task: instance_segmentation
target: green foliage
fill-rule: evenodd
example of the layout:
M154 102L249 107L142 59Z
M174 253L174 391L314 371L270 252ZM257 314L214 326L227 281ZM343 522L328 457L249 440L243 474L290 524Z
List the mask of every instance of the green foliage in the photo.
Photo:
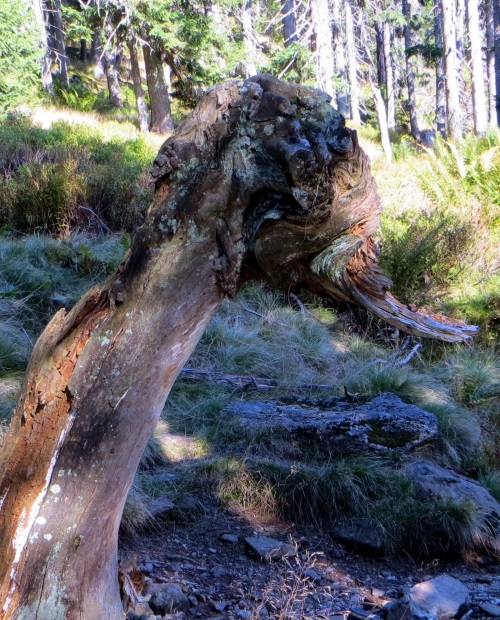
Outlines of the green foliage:
M6 110L21 103L25 104L35 98L39 89L41 51L39 46L40 38L33 10L27 0L0 0L0 114Z
M48 130L32 127L27 120L0 124L0 181L2 188L0 199L0 225L12 225L17 231L36 230L56 233L81 226L101 232L108 230L131 229L140 224L151 198L152 189L149 183L148 170L156 150L142 138L122 138L82 125L55 124Z

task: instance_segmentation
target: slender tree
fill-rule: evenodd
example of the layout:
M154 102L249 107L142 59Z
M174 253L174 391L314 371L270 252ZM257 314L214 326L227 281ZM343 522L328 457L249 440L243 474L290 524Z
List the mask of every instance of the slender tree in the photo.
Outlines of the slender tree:
M340 113L347 117L349 112L347 93L346 58L345 50L346 40L344 29L345 19L342 14L343 4L342 0L333 0L332 5L332 29L333 41L334 63L335 72L337 79L337 87L336 91L337 108Z
M360 102L358 76L357 72L358 68L355 39L354 34L354 23L352 10L350 0L344 0L344 8L346 31L347 72L349 91L349 96L350 118L355 126L361 126L360 107Z
M410 128L412 136L417 140L421 139L418 121L417 107L415 87L415 82L414 65L413 60L410 54L410 50L412 47L412 40L411 19L412 13L411 0L402 0L402 9L405 20L404 29L404 37L406 64L406 80L408 91L408 102L410 121Z
M434 33L436 46L441 52L436 61L436 125L438 131L445 140L447 138L446 125L446 90L445 67L444 53L443 30L442 9L441 0L434 0Z
M297 23L296 14L297 6L295 0L281 0L281 8L284 45L287 47L298 40L297 32Z
M249 77L257 73L256 61L257 57L257 47L253 24L252 4L252 0L244 0L241 9L241 19L243 31L243 39L246 55L244 63L245 69L245 77Z
M139 127L141 132L147 132L149 129L149 125L148 110L144 92L142 86L142 81L139 61L138 56L137 39L133 34L129 36L128 45L131 67L131 74L133 82L135 96L138 115Z
M500 126L500 4L499 0L493 0L494 35L494 48L495 70L495 81L496 103L496 124Z
M51 51L49 45L49 39L47 31L50 26L48 13L45 4L44 0L33 0L32 5L33 10L38 28L40 38L41 58L40 62L41 70L41 81L43 90L49 93L53 92L52 66Z
M52 50L59 68L59 75L62 86L69 88L68 60L67 56L63 23L61 0L47 0L47 8L49 28L51 34L50 39L52 42Z
M392 43L392 27L390 22L387 18L383 23L382 31L383 35L383 51L385 62L386 84L386 99L387 119L388 129L394 129L396 125L395 85L393 64Z
M462 141L462 117L460 103L460 93L458 77L457 58L456 27L457 14L454 0L441 0L443 29L444 54L445 66L446 92L447 114L447 126L449 138L456 142Z
M330 24L330 13L328 4L328 0L311 0L311 14L316 42L316 51L315 55L316 63L316 86L330 95L336 104L336 95L333 83L334 75L334 58L332 40L332 32Z
M495 125L496 123L496 95L495 72L495 29L493 13L493 0L486 0L485 28L486 32L487 60L488 95L488 115L489 123Z
M479 13L477 0L467 0L466 3L468 34L470 50L472 81L473 115L474 121L474 131L479 134L485 133L487 126L487 115L484 78L483 70L482 45L479 23Z

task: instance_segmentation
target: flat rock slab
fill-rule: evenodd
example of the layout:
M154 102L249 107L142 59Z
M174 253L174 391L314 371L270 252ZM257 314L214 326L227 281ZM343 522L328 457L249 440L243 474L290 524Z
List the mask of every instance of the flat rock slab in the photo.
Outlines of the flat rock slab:
M264 536L252 536L244 539L246 547L251 553L267 561L274 560L278 560L289 557L293 557L297 555L297 550L295 546L291 544L282 542L272 538Z
M422 582L412 587L408 596L406 596L387 607L386 620L422 620L446 620L455 617L460 608L467 603L469 592L467 587L458 580L448 575L444 574L428 581Z
M479 606L480 611L491 617L500 617L500 606L495 604L484 602L486 603L480 603Z
M242 427L251 432L266 432L272 434L287 435L300 445L302 440L305 449L314 445L329 454L341 448L343 452L350 449L354 451L369 448L379 452L388 452L395 449L409 450L438 437L438 422L434 415L415 406L407 404L394 394L384 393L364 403L353 403L341 398L290 404L279 401L235 401L226 406L222 413L228 418L237 418Z

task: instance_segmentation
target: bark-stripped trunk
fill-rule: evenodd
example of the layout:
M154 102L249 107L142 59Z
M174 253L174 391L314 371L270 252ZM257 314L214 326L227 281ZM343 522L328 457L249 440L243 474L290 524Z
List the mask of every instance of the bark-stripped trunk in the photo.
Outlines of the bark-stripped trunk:
M437 129L443 138L446 139L446 90L445 69L444 54L443 31L442 17L441 0L435 0L434 7L434 33L436 46L443 50L442 56L437 59L436 64L436 123Z
M418 121L417 106L416 99L414 66L413 59L409 56L408 51L412 46L411 19L411 0L402 0L402 9L405 20L404 31L404 38L406 62L406 81L408 89L409 112L410 120L410 128L412 136L418 141L420 138L420 133Z
M141 132L147 132L149 129L149 125L148 110L144 92L142 86L142 82L137 47L137 42L135 37L131 37L128 42L129 54L130 54L131 72L133 83L137 109L139 126Z
M146 73L146 78L151 110L151 131L162 134L167 133L173 130L173 122L171 112L169 90L165 79L165 75L161 58L159 52L146 43L143 47L143 51Z
M347 72L349 88L350 118L355 126L361 126L359 89L357 71L356 46L354 36L354 28L352 11L349 0L345 0L344 6L345 10L346 39L347 53Z
M486 14L485 18L486 34L487 58L488 95L488 119L490 124L495 125L496 123L496 96L495 73L495 42L494 33L495 31L493 13L493 0L486 0Z
M123 505L138 463L172 385L224 295L234 295L250 273L283 288L303 287L339 300L354 301L409 332L457 342L475 331L463 324L416 312L394 300L387 291L390 284L377 267L377 249L371 237L378 224L380 204L366 155L359 148L355 132L344 128L343 118L328 104L325 95L263 75L245 82L232 81L211 90L188 119L162 147L152 168L157 190L145 223L136 235L129 255L105 285L90 290L68 315L63 309L55 316L35 346L22 395L0 457L0 595L2 619L116 620L122 617L117 570L117 535Z
M462 122L460 102L460 94L457 70L456 20L455 3L449 0L441 0L442 12L443 34L446 89L447 117L447 123L448 135L454 141L459 143L462 139Z
M477 0L467 0L466 4L471 63L474 130L477 134L485 134L487 127L487 116L485 88L483 72L482 45L479 23L479 13Z
M328 0L311 0L311 14L314 30L316 37L316 50L315 54L316 62L316 86L320 89L329 94L334 101L332 102L336 107L336 93L333 85L334 71L334 60L332 40L332 31L330 25L330 16Z

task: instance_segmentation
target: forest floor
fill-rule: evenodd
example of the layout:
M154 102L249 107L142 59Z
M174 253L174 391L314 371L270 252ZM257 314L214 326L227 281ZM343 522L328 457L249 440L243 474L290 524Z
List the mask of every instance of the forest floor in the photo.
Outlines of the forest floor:
M489 618L500 603L500 567L476 556L467 562L435 559L418 562L403 555L387 557L364 554L358 549L349 549L316 530L300 528L277 522L261 522L256 515L239 515L236 510L211 507L193 521L166 525L161 533L121 541L121 552L124 565L138 567L147 583L175 583L181 587L189 602L185 611L157 616L170 619L197 618L208 620L268 618L274 620L361 620L368 618L375 620L384 616L383 606L398 598L416 584L443 574L452 576L464 584L470 591L467 615L473 618ZM274 561L263 561L250 555L243 539L262 535L294 544L298 550L297 556ZM137 614L152 613L148 605L140 604L136 607ZM480 607L486 603L492 606L488 614ZM235 542L224 542L223 535L230 535Z

